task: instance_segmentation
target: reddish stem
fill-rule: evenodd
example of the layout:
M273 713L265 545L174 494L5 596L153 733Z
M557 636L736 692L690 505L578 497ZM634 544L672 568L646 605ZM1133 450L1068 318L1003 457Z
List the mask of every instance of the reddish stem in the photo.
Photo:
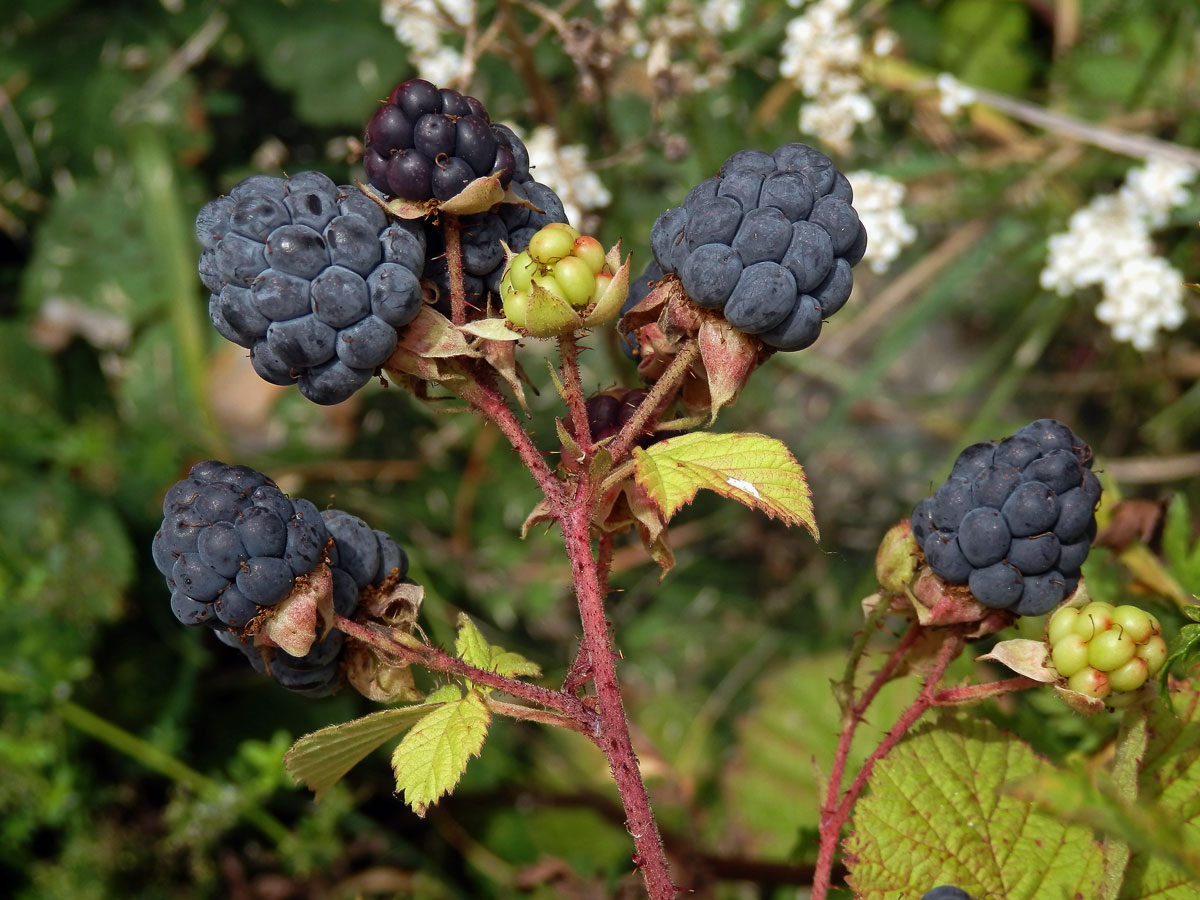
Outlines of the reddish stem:
M591 506L577 500L560 520L574 580L584 633L583 644L592 673L601 725L601 748L606 756L619 791L626 818L626 826L634 840L636 855L651 900L673 900L676 894L663 846L634 750L617 679L615 657L610 641L599 572L592 551L590 538Z
M657 416L676 394L692 365L700 354L699 345L693 337L681 345L676 355L640 405L609 446L609 450L614 465L619 465L635 443L643 434L652 416Z
M451 296L452 323L459 327L466 323L466 308L464 274L462 259L460 223L456 215L443 212L440 214L446 249L445 254L447 265Z
M1044 683L1025 676L1016 676L1012 678L979 684L944 689L934 694L933 706L967 705L1007 693L1041 687Z
M834 855L839 838L854 805L869 779L875 764L882 759L934 703L936 688L949 665L961 652L964 642L959 632L953 632L942 644L919 695L902 714L892 728L864 763L834 810L823 813L821 824L821 841L811 898L815 900L825 900L829 888ZM835 796L838 789L831 779L831 790Z
M560 336L558 340L562 363L561 368L565 398L570 412L575 440L584 456L591 452L593 445L581 380L578 359L578 346L575 333L567 333Z
M473 666L431 645L415 645L396 641L385 631L335 615L334 626L349 636L366 644L386 655L405 663L415 663L432 670L460 676L556 711L579 725L578 729L595 741L599 723L598 717L577 698L572 695L525 682Z

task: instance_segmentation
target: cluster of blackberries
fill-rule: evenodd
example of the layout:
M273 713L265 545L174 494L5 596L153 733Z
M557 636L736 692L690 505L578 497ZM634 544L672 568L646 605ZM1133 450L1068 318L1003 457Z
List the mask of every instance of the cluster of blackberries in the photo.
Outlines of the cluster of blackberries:
M512 133L506 128L493 126L485 106L478 100L449 89L440 89L426 80L412 79L395 87L387 100L372 116L366 128L364 163L370 183L382 193L412 201L448 200L477 178L495 174L506 188L517 172L517 158L510 140Z
M208 312L215 327L227 339L250 350L254 369L267 382L284 385L297 383L303 396L319 404L340 403L365 384L394 351L399 329L414 319L422 305L421 277L426 257L425 231L420 223L390 222L382 209L355 186L338 186L322 173L308 172L286 179L255 175L239 183L229 195L206 203L196 218L196 233L204 249L199 260L199 276L211 293Z
M209 313L214 326L227 339L250 350L255 371L269 383L297 384L304 397L321 404L340 403L366 384L394 350L400 330L417 316L423 301L422 277L439 299L437 308L448 314L450 287L442 228L429 221L391 221L376 201L354 185L337 186L323 174L308 171L287 179L254 175L199 210L195 229L203 249L197 269L210 294ZM481 102L417 79L398 86L368 126L366 164L372 185L387 195L412 200L451 197L478 174L502 173L502 182L538 209L510 202L460 219L467 304L475 310L486 310L489 293L497 297L505 263L504 245L518 253L544 224L566 221L563 205L552 189L531 179L527 149L510 127L491 123Z
M852 206L853 193L850 184L825 155L805 144L793 143L770 152L742 150L727 159L718 175L692 188L680 207L669 209L656 220L651 233L651 248L662 272L678 274L689 297L699 306L720 311L731 325L778 350L795 351L811 345L818 338L823 321L842 307L852 291L852 268L866 252L867 234Z
M1092 450L1065 425L1052 419L1041 419L1023 427L1003 441L972 444L960 453L946 482L914 508L911 530L933 571L948 583L966 584L977 600L988 607L1010 609L1018 615L1032 616L1046 613L1074 591L1097 528L1094 513L1101 494L1101 485L1091 470Z
M408 557L389 535L368 527L361 519L339 510L320 512L309 500L288 498L268 477L250 468L210 460L194 465L187 477L169 488L163 502L164 520L152 543L153 557L171 592L171 611L184 625L204 625L213 629L224 643L240 648L258 671L270 674L286 687L314 694L329 693L338 686L337 665L344 634L334 631L315 643L307 656L297 659L275 648L259 649L248 644L248 626L261 614L290 595L297 580L327 561L332 575L333 606L337 614L348 617L357 610L362 589L407 576Z

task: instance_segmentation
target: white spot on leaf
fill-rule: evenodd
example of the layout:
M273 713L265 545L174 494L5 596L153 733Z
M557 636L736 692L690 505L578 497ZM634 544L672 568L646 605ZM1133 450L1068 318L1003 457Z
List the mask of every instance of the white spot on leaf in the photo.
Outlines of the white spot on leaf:
M761 495L754 485L750 482L735 478L730 477L725 480L729 485L751 495L757 499L761 499Z

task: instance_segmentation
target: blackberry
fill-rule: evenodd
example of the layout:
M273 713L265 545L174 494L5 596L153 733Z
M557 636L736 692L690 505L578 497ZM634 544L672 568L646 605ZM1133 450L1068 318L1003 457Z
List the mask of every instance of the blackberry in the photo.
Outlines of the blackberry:
M1094 511L1100 500L1101 485L1091 470L1092 450L1065 425L1051 419L1039 419L999 442L973 444L961 452L948 479L912 510L912 532L933 571L947 582L965 584L984 606L1009 609L1019 615L1040 615L1050 610L1074 591L1096 530Z
M852 269L866 250L866 232L854 210L850 184L826 156L803 144L788 144L770 154L755 150L740 151L727 159L718 175L692 188L681 206L665 211L654 224L650 244L661 272L678 274L689 297L699 306L721 312L731 325L777 350L794 351L811 345L819 335L823 321L839 310L850 296L853 283Z
M476 178L499 174L502 187L508 187L518 169L509 129L493 125L482 102L449 89L439 89L426 80L414 79L396 86L386 102L374 113L366 127L364 165L371 185L385 195L415 202L450 199Z
M270 674L286 687L308 691L318 685L329 686L326 676L335 672L343 635L335 631L316 643L304 658L295 658L275 648L255 648L247 642L253 620L292 594L296 579L309 574L327 560L331 569L334 611L347 618L357 611L362 590L391 578L405 579L409 563L403 550L385 533L370 529L362 520L336 509L320 513L309 500L288 498L265 474L212 460L195 464L187 477L168 489L163 504L164 520L152 543L152 556L171 593L171 611L184 625L204 625L216 631L223 643L240 648L262 674Z
M213 325L227 339L250 350L254 370L267 382L283 385L296 383L305 398L324 405L342 402L365 384L393 352L400 330L417 316L423 302L420 281L426 255L426 235L421 223L390 222L381 209L356 186L338 186L321 173L309 172L285 179L254 175L237 185L228 196L207 203L196 216L196 233L203 247L198 266L201 279L210 292L209 313Z
M615 436L633 416L636 410L647 397L648 391L640 389L614 388L594 395L588 398L585 403L592 440L596 442ZM636 445L644 449L657 442L682 433L678 431L652 431L639 436ZM573 428L569 421L566 428L573 434Z

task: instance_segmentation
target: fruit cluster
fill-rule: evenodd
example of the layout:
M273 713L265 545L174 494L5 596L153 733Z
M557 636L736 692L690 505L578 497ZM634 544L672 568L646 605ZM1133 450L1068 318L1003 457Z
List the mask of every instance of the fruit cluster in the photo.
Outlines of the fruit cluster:
M319 404L340 403L364 385L394 350L399 329L411 322L423 304L420 279L426 259L426 236L420 223L390 222L380 207L355 186L338 186L322 173L305 172L288 179L254 175L238 184L228 196L211 201L198 212L195 231L204 249L199 260L199 276L211 293L209 312L212 323L225 338L250 350L254 370L267 382L283 385L297 383L303 396Z
M677 273L688 296L701 307L720 311L732 326L779 350L794 351L810 346L819 335L823 321L841 308L850 296L853 281L851 269L865 254L867 235L852 205L853 194L850 184L825 155L805 144L793 143L770 152L742 150L727 159L718 174L693 188L679 207L669 209L656 220L651 233L651 249L662 273Z
M1054 613L1047 624L1047 641L1050 646L1050 660L1056 671L1067 680L1067 688L1097 699L1109 698L1110 705L1119 706L1122 702L1116 695L1128 694L1141 688L1148 678L1157 674L1165 663L1167 651L1158 620L1150 613L1131 605L1114 606L1094 600L1081 608L1063 607Z
M1094 512L1101 495L1101 484L1091 471L1092 451L1064 423L1042 418L1023 427L1003 441L972 444L960 453L946 482L914 507L911 530L933 571L948 583L967 584L975 598L988 607L1010 609L1018 615L1032 616L1047 613L1073 592L1097 529Z
M495 174L506 188L514 177L517 161L507 132L494 127L482 102L449 89L441 89L422 79L412 79L395 87L386 101L372 116L366 128L364 164L371 185L383 194L419 202L431 199L448 200L477 178Z
M256 621L290 595L299 580L327 562L331 572L333 609L347 618L357 610L362 590L392 579L406 578L408 557L391 537L340 509L320 512L309 500L288 498L268 477L252 469L211 460L195 464L188 476L169 488L163 502L163 522L152 543L152 555L171 592L171 611L184 625L205 625L216 631L223 643L240 648L258 671L272 674L285 686L314 691L319 684L329 691L336 687L336 661L344 637L336 630L314 643L307 657L294 658L275 648L254 648L247 643Z
M545 226L531 236L527 247L512 258L500 283L500 292L505 316L510 324L537 336L552 335L557 318L554 310L565 304L578 313L593 308L606 299L614 276L603 248L595 238L582 235L568 224L553 223ZM543 307L550 310L549 320L542 313Z

